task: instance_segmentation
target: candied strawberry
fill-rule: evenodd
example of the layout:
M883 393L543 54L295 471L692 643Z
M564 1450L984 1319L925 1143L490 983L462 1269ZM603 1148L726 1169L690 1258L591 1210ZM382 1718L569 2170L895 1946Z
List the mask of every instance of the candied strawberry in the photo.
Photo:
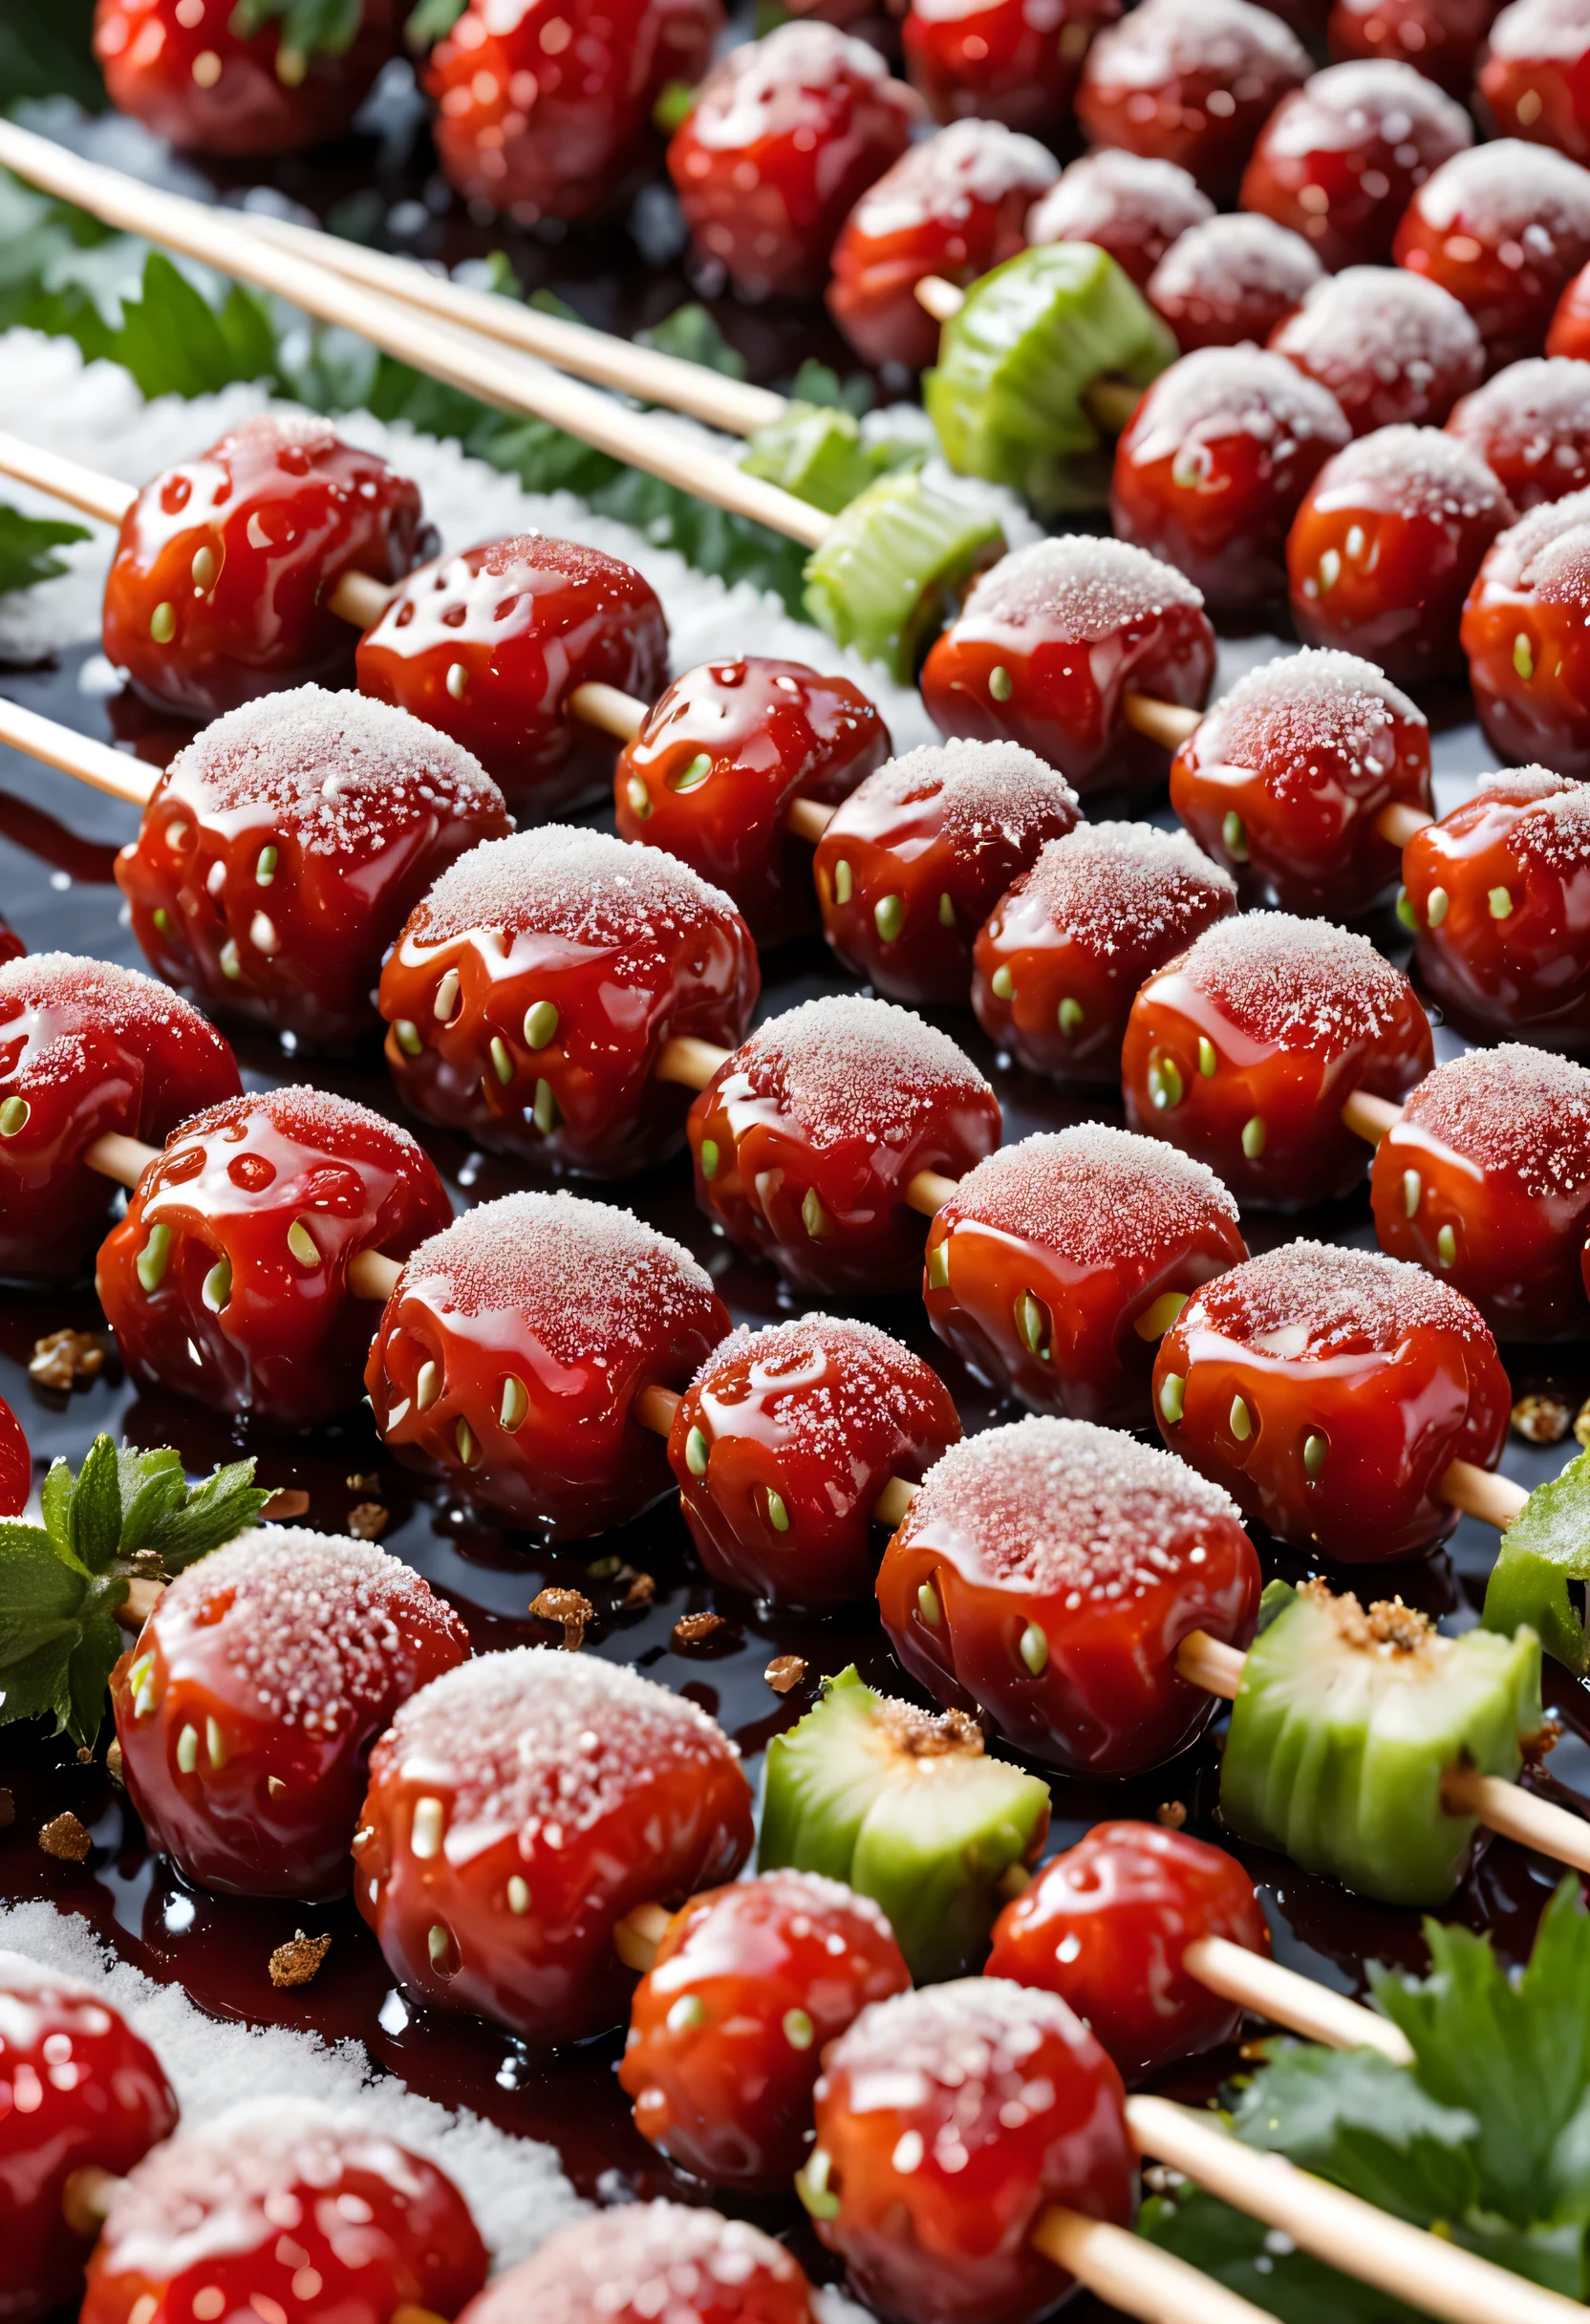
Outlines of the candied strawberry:
M401 1986L428 2003L482 2015L536 2043L578 2040L620 2022L633 1982L614 1947L614 1925L637 1905L682 1899L734 1877L752 1846L751 1796L734 1745L696 1704L597 1656L526 1647L483 1656L431 1683L400 1708L371 1755L370 1787L354 1844L356 1901Z
M1590 655L1585 642L1590 620L1590 488L1534 508L1498 538L1481 565L1462 613L1461 638L1481 725L1504 763L1541 763L1563 776L1590 777Z
M90 1167L84 1157L100 1137L114 1132L151 1142L163 1139L194 1108L236 1095L241 1083L229 1044L188 1003L140 973L61 952L31 956L0 965L0 1274L51 1284L78 1277L108 1225L116 1184Z
M1041 11L1013 0L910 0L901 31L908 72L937 121L946 122L975 117L1054 140L1070 127L1081 64L1096 32L1120 17L1122 0L1060 0Z
M786 817L798 799L835 806L891 755L891 735L872 702L849 678L820 675L801 663L756 656L698 665L664 692L618 760L613 787L619 836L664 850L728 893L763 949L818 927L809 843L788 830Z
M349 1850L364 1791L369 1750L402 1703L421 1686L468 1658L464 1625L410 1567L370 1543L270 1525L254 1529L199 1560L173 1580L112 1677L111 1696L128 1791L152 1846L202 1886L236 1894L326 1899L345 1892L352 1877Z
M1480 1040L1523 1035L1539 1047L1590 1056L1590 786L1537 765L1482 778L1474 796L1415 835L1403 860L1408 910L1416 934L1415 958L1422 981L1452 1021Z
M1103 247L1141 290L1170 248L1180 237L1214 217L1214 205L1188 171L1174 163L1107 146L1085 154L1066 167L1050 192L1036 204L1026 221L1027 243L1081 242Z
M1557 148L1580 162L1590 161L1590 9L1585 0L1513 0L1492 21L1476 86L1496 136L1520 138Z
M382 1315L365 1374L377 1427L404 1464L441 1477L465 1502L554 1536L592 1534L630 1520L667 1492L671 1479L662 1447L633 1416L634 1401L647 1386L683 1387L730 1325L708 1277L684 1249L622 1209L560 1193L514 1194L479 1206L414 1251Z
M411 576L357 647L356 663L360 691L403 709L453 737L476 757L513 806L536 816L596 800L607 788L614 751L611 740L581 724L569 700L580 685L603 682L649 702L666 682L667 625L655 591L634 569L582 544L524 535L478 547Z
M377 1004L390 1026L385 1050L399 1096L423 1118L465 1132L482 1147L602 1177L621 1177L654 1165L683 1142L689 1091L655 1073L666 1042L690 1037L731 1047L744 1037L761 990L760 967L749 932L729 898L671 855L583 828L548 825L479 848L448 868L412 913L382 973Z
M32 1457L25 1434L9 1404L0 1398L0 1517L10 1517L21 1516L26 1508L32 1487Z
M1282 1540L1347 1563L1380 1562L1415 1555L1448 1537L1460 1514L1439 1496L1440 1480L1453 1459L1493 1468L1506 1439L1512 1396L1491 1332L1473 1305L1447 1283L1378 1252L1298 1240L1250 1260L1196 1291L1164 1339L1155 1367L1154 1399L1162 1431L1176 1452Z
M376 1309L349 1284L350 1266L359 1254L378 1251L397 1260L451 1222L452 1207L436 1167L408 1133L362 1106L305 1086L247 1094L183 1122L141 1178L98 1255L96 1285L128 1369L142 1385L185 1395L213 1409L295 1429L322 1423L357 1402Z
M1076 116L1086 140L1094 145L1119 146L1184 166L1214 203L1231 204L1258 131L1280 100L1306 79L1312 68L1307 53L1279 16L1246 0L1147 0L1100 36L1088 52L1078 93Z
M892 999L924 1004L964 1002L971 983L974 936L1012 881L1030 867L1043 844L1074 828L1080 813L1075 793L1064 776L1019 743L961 740L919 748L878 768L843 803L816 848L813 872L828 944L854 975Z
M530 2260L504 2274L463 2313L461 2324L656 2324L658 2287L667 2288L666 2324L816 2324L808 2285L800 2265L784 2248L744 2221L726 2219L710 2209L657 2201L601 2209L554 2233Z
M625 197L656 150L651 133L653 107L670 84L694 85L705 70L723 17L720 0L515 0L507 7L471 0L450 32L433 51L424 79L437 109L435 138L448 183L468 199L529 226L545 219L570 221L608 211Z
M1584 357L1590 355L1590 267L1586 267L1574 276L1562 291L1553 313L1545 343L1547 356Z
M353 9L308 11L312 28L307 48L294 45L302 11L255 9L253 31L232 0L97 0L94 44L112 104L179 149L237 157L285 153L345 135L378 72L397 53L400 11L396 0L355 0ZM312 28L317 19L329 29L318 35Z
M1294 624L1306 642L1362 653L1398 683L1419 684L1463 674L1459 629L1464 600L1493 540L1516 520L1501 484L1465 443L1435 427L1386 426L1357 440L1320 470L1299 510L1285 547Z
M810 1315L752 1333L741 1327L717 1347L691 1384L675 1416L668 1448L683 1512L703 1566L719 1581L779 1605L816 1607L870 1598L875 1568L874 1506L893 1477L915 1482L962 1432L951 1397L928 1366L896 1340L860 1321Z
M1199 591L1158 560L1122 542L1075 535L1043 540L1006 556L974 585L963 611L932 646L922 675L923 701L945 736L1021 742L1062 772L1085 801L1100 793L1138 797L1164 781L1164 747L1131 727L1125 717L1127 696L1133 691L1191 707L1202 705L1214 669L1214 639Z
M1590 362L1556 355L1514 363L1460 400L1446 422L1447 430L1481 458L1497 477L1515 508L1521 513L1590 487Z
M193 987L218 1014L265 1024L312 1045L347 1045L375 1026L371 1000L384 956L418 899L457 855L508 828L502 796L466 750L406 714L378 703L309 686L234 711L208 727L173 759L144 811L139 837L117 857L117 878L130 902L133 931L151 964L168 982Z
M1323 464L1350 441L1350 428L1332 394L1281 358L1255 349L1212 347L1185 355L1150 385L1117 443L1111 488L1111 517L1118 534L1164 559L1197 588L1216 611L1235 613L1262 612L1285 594L1285 537L1305 493Z
M674 2163L708 2184L759 2191L784 2190L812 2143L812 2096L827 2047L870 2005L910 1989L911 1976L882 1910L837 1881L797 1871L778 1871L695 1898L673 1918L659 1943L655 1965L636 1989L619 2080L634 2100L636 2128Z
M1319 283L1300 309L1275 330L1269 345L1332 391L1356 438L1388 424L1440 425L1458 398L1479 383L1487 367L1478 331L1465 309L1436 284L1403 269L1353 265Z
M1171 763L1171 803L1186 827L1217 862L1245 871L1257 891L1287 912L1355 918L1396 891L1402 850L1380 833L1376 821L1388 806L1401 805L1432 814L1429 733L1424 714L1370 663L1351 655L1306 650L1256 667L1214 705Z
M1549 148L1502 138L1452 156L1416 190L1397 228L1393 247L1396 263L1437 282L1460 300L1477 323L1493 370L1541 351L1554 308L1569 281L1590 259L1590 171Z
M827 304L843 333L864 360L875 366L892 362L919 370L933 361L938 348L938 326L914 297L916 284L931 275L966 286L1025 247L1024 221L1033 202L1056 182L1059 165L1042 144L987 118L958 121L909 148L861 197L835 243ZM973 18L959 16L953 29L962 36ZM1024 39L1034 45L1052 37L1028 32ZM913 13L906 32L926 31Z
M1057 1996L986 1976L934 1987L869 2008L830 2052L817 2098L817 2145L797 2184L825 2245L843 2255L854 2289L872 2310L896 2324L931 2315L936 2324L1038 2324L1073 2287L1071 2278L1034 2248L1031 2238L1042 2210L1052 2204L1126 2227L1134 2208L1134 2161L1119 2076L1100 2044Z
M876 50L819 20L796 20L725 54L697 92L693 109L668 147L668 168L701 255L719 263L744 296L809 295L823 289L839 231L861 195L902 156L924 107L915 93L892 77Z
M1214 1699L1176 1671L1176 1647L1194 1629L1244 1645L1255 1627L1261 1583L1257 1558L1230 1496L1175 1460L1118 1432L1070 1418L1034 1417L978 1435L950 1450L931 1471L885 1553L876 1587L883 1623L905 1668L945 1706L987 1716L1000 1734L1042 1763L1101 1777L1154 1768L1192 1743L1213 1715Z
M1240 188L1242 207L1264 214L1308 239L1328 269L1388 262L1399 220L1418 188L1444 163L1472 145L1474 132L1465 109L1407 63L1389 59L1341 63L1314 75L1278 106L1258 136Z
M1469 98L1476 59L1498 0L1335 0L1327 21L1328 47L1333 60L1386 59L1415 63L1418 72L1460 101Z
M1275 912L1251 912L1210 927L1187 952L1145 981L1132 1006L1123 1050L1123 1089L1128 1124L1205 1160L1243 1203L1298 1209L1351 1193L1364 1177L1366 1149L1340 1117L1346 1097L1360 1090L1399 1103L1434 1064L1430 1026L1407 979L1363 936Z
M1129 2084L1235 2039L1243 2009L1213 1992L1183 1966L1192 1944L1214 1937L1268 1957L1269 1927L1251 1879L1235 1859L1184 1832L1124 1819L1101 1823L1045 1865L1034 1884L1006 1907L997 1925L986 1974L1058 1993L1085 2023Z
M1146 977L1177 954L1205 927L1236 909L1235 883L1181 833L1166 833L1148 824L1106 822L1084 826L1042 850L1034 865L1001 898L977 937L972 1002L979 1022L999 1048L1011 1051L1029 1070L1071 1083L1115 1087L1120 1080L1121 1044L1131 1001Z
M1000 1112L992 1088L954 1041L912 1013L873 999L846 995L810 1001L762 1026L719 1068L691 1109L688 1125L698 1206L741 1249L772 1261L791 1284L817 1295L870 1296L911 1289L916 1280L924 1233L913 1183L924 1172L958 1177L999 1143Z
M1538 1342L1590 1332L1590 1309L1580 1259L1590 1234L1590 1070L1536 1048L1509 1044L1493 1049L1470 1051L1439 1066L1411 1095L1377 1151L1371 1183L1377 1237L1388 1255L1421 1264L1471 1299L1498 1339Z
M3 2313L11 2324L31 2324L80 2295L87 2247L62 2215L67 2182L79 2169L122 2176L177 2126L178 2104L155 2055L93 1987L45 1969L17 1952L0 1951L0 2012L5 2023L5 2110L0 2115L0 2231L5 2237L6 2266Z
M407 574L425 548L419 487L374 453L347 444L320 419L263 414L245 420L194 459L163 472L146 484L123 521L106 589L102 634L106 655L153 706L204 721L282 688L313 680L343 682L353 671L358 633L327 603L343 574L360 573L392 585Z
M1276 328L1293 314L1321 276L1321 264L1308 244L1288 229L1259 216L1226 213L1190 229L1165 253L1147 285L1148 299L1172 331L1184 355L1197 348L1264 341Z
M155 2150L116 2192L91 2269L80 2324L180 2324L203 2315L336 2319L336 2324L386 2324L417 2307L434 2314L454 2314L486 2280L487 2253L462 2193L437 2166L392 2141L361 2117L341 2115L301 2099L283 2098L237 2107Z

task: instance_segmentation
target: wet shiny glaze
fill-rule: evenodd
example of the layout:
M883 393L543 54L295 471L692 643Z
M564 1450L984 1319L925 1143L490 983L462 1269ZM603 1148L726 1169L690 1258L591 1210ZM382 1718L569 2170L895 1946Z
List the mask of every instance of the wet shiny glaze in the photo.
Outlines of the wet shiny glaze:
M172 0L99 0L95 21L95 42L112 104L179 148L225 156L276 155L343 136L380 68L398 50L401 11L397 0L361 0L350 44L340 52L319 47L294 64L288 47L288 28L277 14L247 38L231 27L232 11L219 4L196 11ZM220 71L201 60L214 58Z
M1120 0L1061 0L1061 5L1039 12L1020 0L982 0L982 4L964 9L945 0L912 0L902 30L907 70L937 121L973 118L999 120L1015 129L1043 137L1063 134L1069 127L1082 62L1097 31L1120 17Z

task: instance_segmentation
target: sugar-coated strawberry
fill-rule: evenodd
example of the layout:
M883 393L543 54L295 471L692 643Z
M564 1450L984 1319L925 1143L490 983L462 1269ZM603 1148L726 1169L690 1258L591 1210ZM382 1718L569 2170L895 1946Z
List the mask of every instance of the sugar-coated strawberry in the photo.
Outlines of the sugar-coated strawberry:
M180 149L227 156L269 156L343 136L380 69L396 53L402 11L398 0L353 0L353 6L288 9L273 0L97 0L93 42L113 105Z

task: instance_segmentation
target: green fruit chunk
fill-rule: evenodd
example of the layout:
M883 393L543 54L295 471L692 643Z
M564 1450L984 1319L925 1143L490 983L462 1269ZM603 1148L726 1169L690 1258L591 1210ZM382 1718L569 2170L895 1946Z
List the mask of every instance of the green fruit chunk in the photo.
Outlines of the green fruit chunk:
M924 401L953 469L1018 488L1044 515L1105 506L1113 449L1086 405L1089 391L1105 377L1142 389L1177 357L1176 342L1127 274L1104 249L1090 245L1059 243L1027 248L974 284L958 312L944 326L938 366L923 376Z
M885 470L900 464L901 445L865 445L857 419L846 410L793 402L783 419L755 432L740 463L748 473L771 482L829 514L837 515ZM908 458L917 465L924 454L919 445L908 449Z
M805 606L813 620L841 646L852 646L902 682L909 682L929 634L940 626L956 591L972 574L1002 553L1006 543L994 511L930 484L914 473L895 472L880 477L846 507L806 566Z
M1581 1453L1558 1477L1539 1485L1501 1537L1499 1555L1489 1581L1482 1620L1485 1629L1510 1636L1523 1624L1534 1628L1545 1651L1578 1676L1590 1672L1590 1641L1571 1585L1590 1579L1590 1452Z
M1220 1802L1223 1818L1239 1837L1281 1850L1307 1870L1329 1873L1356 1891L1393 1904L1433 1906L1456 1887L1476 1828L1473 1819L1446 1813L1440 1793L1444 1775L1460 1764L1504 1779L1517 1776L1523 1742L1542 1726L1539 1641L1528 1628L1508 1639L1482 1628L1450 1639L1400 1602L1364 1609L1352 1594L1334 1598L1322 1583L1273 1583L1263 1593L1260 1633L1247 1654L1223 1759Z
M999 1882L1037 1851L1049 1823L1049 1793L1043 1781L986 1754L977 1723L956 1711L937 1717L871 1690L851 1667L827 1681L818 1706L768 1747L759 1869L791 1868L825 1873L874 1900L886 1913L917 1982L958 1975L981 1964L994 1920L1006 1900Z

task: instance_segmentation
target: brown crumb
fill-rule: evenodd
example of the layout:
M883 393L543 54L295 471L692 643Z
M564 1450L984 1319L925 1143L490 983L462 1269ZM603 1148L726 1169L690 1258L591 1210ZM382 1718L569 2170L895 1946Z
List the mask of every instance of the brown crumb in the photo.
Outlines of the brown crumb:
M563 1626L562 1648L574 1652L583 1646L587 1625L594 1617L595 1610L591 1601L578 1591L566 1587L548 1586L543 1588L530 1603L528 1609L531 1617Z
M381 1485L379 1474L376 1473L349 1474L345 1480L348 1491L373 1495L379 1492Z
M1546 1446L1558 1444L1567 1435L1573 1420L1572 1409L1562 1397L1550 1393L1530 1393L1521 1398L1512 1407L1511 1423L1514 1431L1531 1443Z
M122 1748L118 1739L113 1739L106 1751L105 1761L106 1772L113 1783L120 1787L124 1786L124 1761Z
M1156 1820L1159 1825L1170 1830L1181 1830L1188 1820L1188 1810L1185 1803L1177 1798L1160 1803L1156 1811Z
M269 1956L269 1972L271 1985L279 1990L299 1987L312 1981L327 1957L333 1941L330 1935L310 1938L299 1928L291 1940L277 1947Z
M75 1815L70 1811L64 1811L43 1826L38 1835L38 1845L42 1852L60 1861L80 1864L87 1861L92 1844L90 1834Z
M68 1394L75 1387L91 1385L103 1372L108 1351L105 1342L99 1335L64 1328L36 1340L28 1367L30 1378L40 1387Z
M1548 1716L1541 1726L1529 1734L1518 1738L1524 1772L1538 1768L1561 1739L1562 1730L1559 1722L1554 1716Z
M94 1763L94 1752L90 1746L82 1746L77 1749L75 1755L77 1764L86 1766Z
M310 1495L301 1489L285 1488L274 1490L262 1508L260 1514L262 1519L276 1522L287 1522L307 1516L310 1508Z
M766 1684L780 1696L788 1693L805 1679L808 1667L806 1659L794 1654L784 1654L773 1659L766 1667L763 1673Z
M14 1796L9 1788L0 1787L0 1830L11 1827L15 1821L15 1806Z
M984 1731L978 1719L956 1708L935 1714L896 1698L880 1697L871 1714L875 1725L884 1731L894 1750L913 1759L981 1755L984 1750Z
M347 1520L347 1532L355 1539L370 1541L378 1540L390 1521L390 1513L381 1503L374 1501L361 1501L349 1511Z
M655 1600L656 1586L655 1580L649 1573L638 1571L631 1576L625 1595L621 1603L622 1610L635 1610L650 1605Z
M707 1643L727 1626L723 1617L715 1611L705 1610L681 1616L675 1624L672 1634L673 1646L682 1648Z

